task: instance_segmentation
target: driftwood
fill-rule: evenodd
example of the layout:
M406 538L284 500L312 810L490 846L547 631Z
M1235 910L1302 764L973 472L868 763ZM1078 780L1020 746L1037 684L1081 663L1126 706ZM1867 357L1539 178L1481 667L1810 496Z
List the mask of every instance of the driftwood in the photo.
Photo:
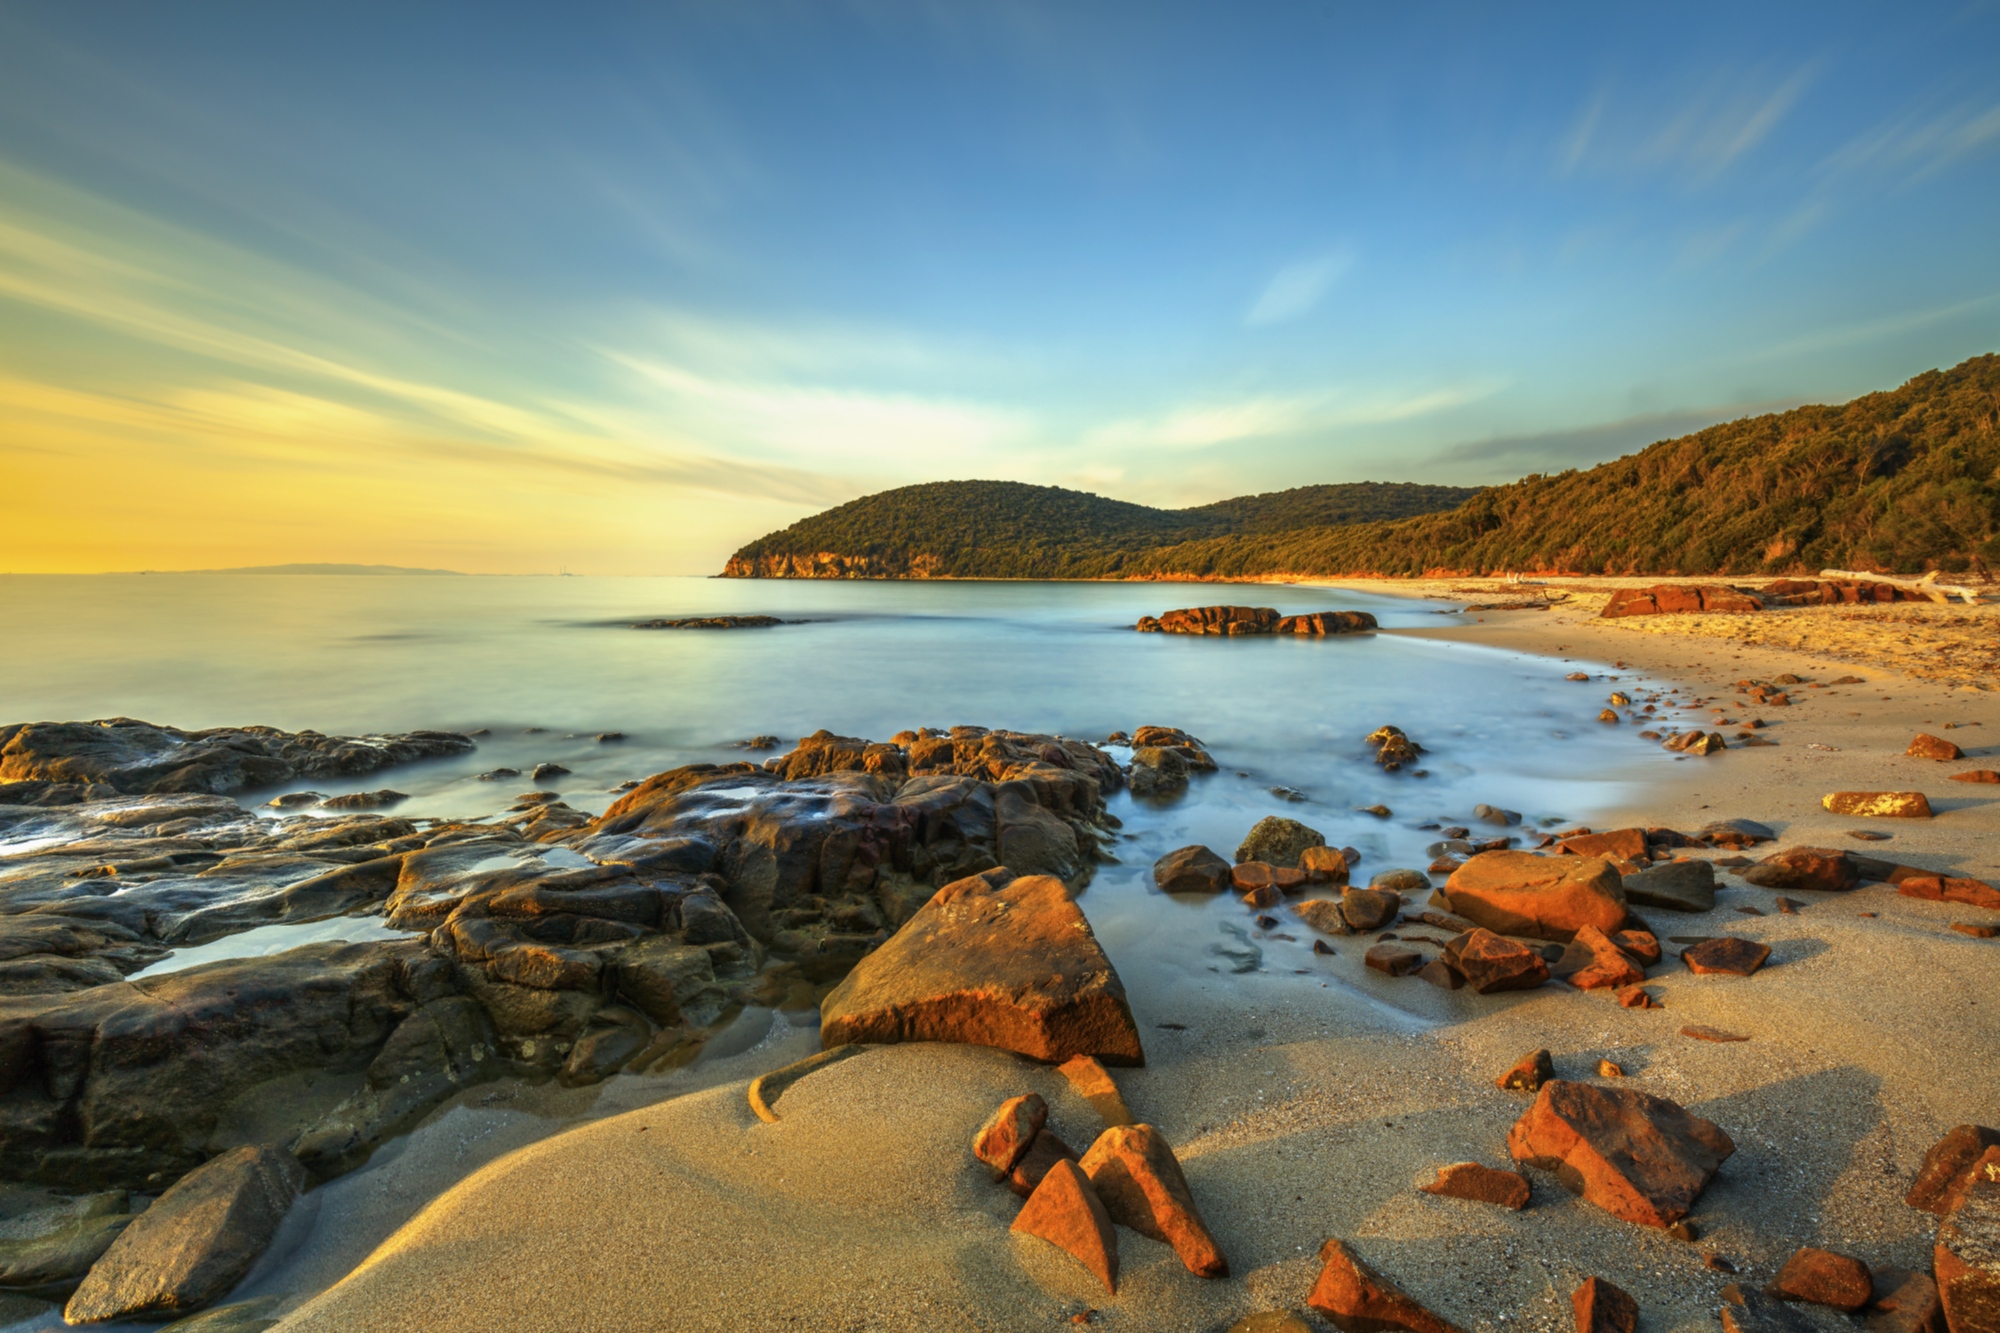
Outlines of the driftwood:
M1947 603L1951 595L1959 596L1968 605L1978 601L1978 591L1963 585L1948 585L1937 582L1938 572L1934 570L1917 580L1884 575L1827 569L1820 571L1818 577L1825 580L1875 582L1922 593L1936 603Z

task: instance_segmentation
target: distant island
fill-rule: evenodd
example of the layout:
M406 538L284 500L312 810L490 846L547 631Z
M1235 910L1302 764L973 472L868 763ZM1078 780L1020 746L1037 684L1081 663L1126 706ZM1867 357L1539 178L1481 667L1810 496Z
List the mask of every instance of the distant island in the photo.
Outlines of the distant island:
M291 563L260 566L162 571L156 570L138 571L145 574L255 575L343 575L390 576L435 575L465 576L462 571L366 564L320 563Z
M1895 572L1987 570L2000 563L2000 356L1989 354L1838 406L1811 406L1724 423L1597 466L1485 488L1367 483L1307 487L1167 511L1055 487L991 481L938 482L886 491L841 505L747 544L728 560L723 576L796 578L1225 579L1351 576L1477 575L1502 573L1787 575L1834 567Z

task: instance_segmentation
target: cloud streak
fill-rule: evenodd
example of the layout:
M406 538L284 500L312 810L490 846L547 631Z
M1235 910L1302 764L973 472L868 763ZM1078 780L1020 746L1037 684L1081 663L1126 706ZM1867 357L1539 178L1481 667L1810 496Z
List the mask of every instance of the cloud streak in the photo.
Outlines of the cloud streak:
M1352 268L1353 256L1343 251L1330 253L1288 265L1280 269L1271 277L1244 316L1245 324L1253 327L1283 323L1302 317L1318 307L1327 291Z

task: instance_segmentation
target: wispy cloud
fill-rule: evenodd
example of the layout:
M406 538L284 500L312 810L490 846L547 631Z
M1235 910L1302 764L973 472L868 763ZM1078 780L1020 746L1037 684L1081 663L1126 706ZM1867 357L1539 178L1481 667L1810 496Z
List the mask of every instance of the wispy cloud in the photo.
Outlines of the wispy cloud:
M1249 396L1184 404L1155 416L1124 418L1089 431L1084 441L1091 446L1197 449L1239 441L1308 435L1346 428L1403 421L1462 406L1498 392L1506 383L1497 379L1481 379L1463 383L1399 393L1335 391L1306 395Z
M1630 90L1620 94L1607 85L1591 97L1554 148L1557 168L1564 175L1595 168L1610 171L1669 172L1702 184L1722 175L1767 140L1810 88L1818 70L1809 64L1782 76L1763 70L1719 72L1692 89L1670 96L1649 96Z
M1272 276L1245 315L1245 323L1252 326L1275 324L1298 318L1309 313L1318 306L1329 289L1353 266L1353 255L1345 251L1336 251L1285 266Z
M1910 183L1937 174L1960 160L2000 147L2000 102L1989 105L1964 104L1942 112L1916 112L1904 114L1849 141L1826 158L1822 169L1830 176L1869 173L1892 175Z

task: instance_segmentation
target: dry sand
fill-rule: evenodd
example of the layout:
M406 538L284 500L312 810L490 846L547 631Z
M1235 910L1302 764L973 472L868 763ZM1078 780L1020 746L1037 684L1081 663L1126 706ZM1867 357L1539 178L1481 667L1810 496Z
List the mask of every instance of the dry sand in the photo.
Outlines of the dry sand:
M1219 1330L1247 1312L1304 1307L1321 1241L1336 1234L1421 1300L1466 1329L1572 1328L1568 1294L1586 1275L1603 1275L1638 1296L1645 1333L1714 1328L1722 1285L1766 1281L1798 1245L1817 1244L1885 1265L1926 1266L1935 1219L1900 1202L1923 1151L1953 1123L2000 1121L2000 1094L1986 1064L2000 1049L2000 944L1952 933L1947 924L1994 914L1904 898L1882 885L1807 900L1799 915L1775 915L1774 894L1731 879L1712 914L1647 913L1661 935L1733 933L1770 944L1773 960L1753 978L1697 977L1669 964L1650 985L1666 1007L1642 1012L1562 987L1488 998L1366 972L1357 940L1336 940L1322 988L1281 968L1217 988L1168 970L1125 968L1150 1061L1116 1076L1131 1107L1173 1141L1235 1276L1206 1282L1185 1272L1167 1248L1121 1229L1122 1280L1113 1297L1053 1247L1007 1233L1018 1202L970 1160L968 1137L1000 1098L1033 1088L1049 1099L1057 1130L1080 1151L1099 1127L1094 1112L1049 1069L998 1051L942 1046L887 1047L815 1074L784 1094L776 1126L751 1115L741 1079L585 1125L503 1156L426 1207L354 1271L280 1325L301 1330L1016 1329L1059 1326L1089 1308L1098 1327ZM1987 691L1994 608L1829 610L1756 617L1750 643L1718 617L1592 622L1583 592L1564 609L1443 618L1434 634L1575 659L1622 678L1577 684L1579 716L1593 717L1611 687L1675 686L1736 707L1736 678L1865 676L1867 686L1793 690L1797 706L1762 712L1778 745L1685 760L1643 806L1592 820L1694 827L1734 815L1770 823L1786 844L1837 845L1987 879L2000 878L2000 789L1945 781L1962 767L2000 767L2000 696ZM1627 1086L1671 1097L1724 1126L1738 1146L1695 1210L1695 1245L1614 1220L1535 1174L1533 1204L1520 1214L1416 1192L1439 1164L1466 1159L1506 1165L1504 1134L1528 1101L1491 1081L1526 1050L1546 1045L1563 1077L1588 1078L1602 1056L1628 1069ZM1940 813L1934 821L1871 821L1893 840L1863 845L1818 800L1838 788L1924 789ZM1961 765L1903 758L1919 729L1954 738L1972 757ZM1749 1042L1716 1046L1677 1035L1690 1022L1746 1033ZM1926 636L1967 635L1964 618L1985 638L1929 653ZM1853 1327L1843 1316L1811 1311L1823 1328ZM1706 1265L1712 1254L1742 1270L1735 1278Z

